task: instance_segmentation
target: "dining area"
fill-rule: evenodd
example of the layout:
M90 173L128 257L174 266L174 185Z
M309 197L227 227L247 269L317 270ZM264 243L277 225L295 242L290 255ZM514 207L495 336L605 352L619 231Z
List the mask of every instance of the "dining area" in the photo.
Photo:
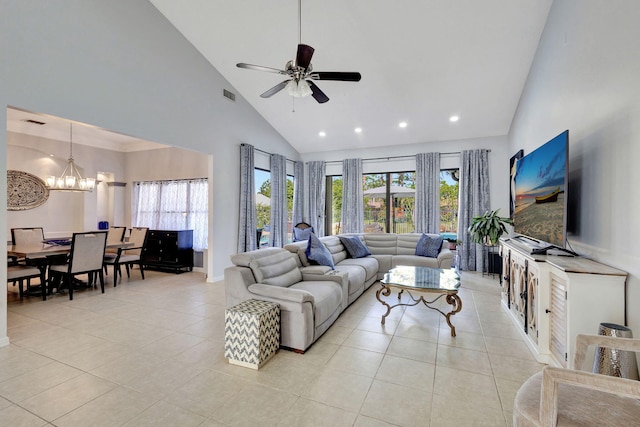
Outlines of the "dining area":
M7 284L18 287L19 298L40 297L44 301L52 294L68 294L71 301L75 292L100 288L101 293L105 293L105 282L108 277L114 288L123 277L122 266L129 278L134 266L138 267L141 278L144 279L144 267L141 261L141 256L145 246L148 231L147 227L126 227L112 226L105 230L99 230L73 233L68 237L46 238L43 227L24 227L11 229L11 241L7 242Z

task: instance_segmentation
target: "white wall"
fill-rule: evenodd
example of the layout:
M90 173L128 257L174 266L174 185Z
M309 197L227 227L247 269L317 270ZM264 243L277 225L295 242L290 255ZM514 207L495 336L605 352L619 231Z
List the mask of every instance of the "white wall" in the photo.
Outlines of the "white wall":
M0 29L0 48L0 129L6 129L6 105L86 123L147 140L190 149L213 155L212 178L210 251L213 255L212 280L222 277L223 269L230 264L229 256L236 251L238 214L239 196L237 187L228 183L239 181L239 143L246 142L266 151L279 153L296 160L299 154L238 94L234 103L222 96L223 89L235 90L166 20L147 0L69 0L62 2L37 2L0 0ZM6 315L5 270L0 273L0 345L6 342ZM0 132L0 184L6 185L6 132ZM6 240L6 210L0 210L0 239ZM6 203L6 194L0 192L0 203Z
M612 2L597 0L555 0L509 135L511 155L521 148L528 153L565 129L570 131L569 240L571 247L582 255L629 272L628 289L628 307L629 325L636 336L640 336L640 246L640 198L636 185L640 180L640 169L637 165L640 153L640 58L638 54L640 3L636 0L619 0Z

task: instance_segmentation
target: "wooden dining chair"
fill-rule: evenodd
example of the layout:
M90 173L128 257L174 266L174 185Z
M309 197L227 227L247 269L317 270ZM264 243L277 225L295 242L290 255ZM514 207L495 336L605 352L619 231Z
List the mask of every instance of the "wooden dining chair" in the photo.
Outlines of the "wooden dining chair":
M56 287L59 291L64 284L68 287L70 301L73 299L73 280L75 276L82 274L88 274L89 278L89 284L92 283L94 275L97 275L100 283L102 293L104 293L104 281L103 266L107 234L106 230L93 232L75 233L73 235L68 263L63 265L52 265L49 269L49 291Z
M11 228L12 245L25 246L34 246L41 245L44 239L44 232L42 227L31 227L29 228ZM39 265L46 261L45 259L16 259L15 262L24 265L28 264L33 265Z
M122 279L121 265L124 265L127 273L127 277L130 278L130 267L136 264L139 266L141 277L144 281L144 268L141 261L142 257L142 252L146 244L148 231L148 227L133 227L128 241L134 245L125 249L120 249L118 255L114 258L105 258L104 263L106 269L107 265L113 265L114 287L117 286L118 278L119 274Z
M109 248L108 245L123 242L126 230L126 227L122 226L113 226L109 228L107 235L107 247L105 250L105 261L109 259L114 259L119 254L119 250L115 248ZM105 274L108 274L107 268L107 264L104 262L104 270Z
M26 279L27 285L27 291L29 291L31 284L31 279L35 278L39 278L40 280L41 293L43 301L46 300L47 289L45 277L45 269L32 266L17 265L15 266L8 266L7 271L7 281L13 283L14 287L18 283L19 297L22 299L24 295L24 282Z

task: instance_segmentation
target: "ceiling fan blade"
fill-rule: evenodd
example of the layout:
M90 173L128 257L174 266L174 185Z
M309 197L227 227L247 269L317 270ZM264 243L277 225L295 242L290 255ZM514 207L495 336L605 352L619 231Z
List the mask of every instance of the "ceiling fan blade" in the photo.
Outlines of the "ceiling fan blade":
M311 62L312 57L314 52L314 48L310 46L303 44L299 44L298 46L296 58L296 65L306 70Z
M249 69L253 70L269 72L281 74L285 75L289 74L285 71L274 68L256 65L244 63L238 63L237 66L239 68Z
M290 80L286 80L268 90L260 95L260 97L264 98L268 98L280 91L286 87Z
M361 80L361 74L358 72L314 72L308 77L315 80L322 80L345 81L350 81L357 82Z
M312 81L307 81L312 91L312 97L319 103L324 103L328 101L329 101L329 99L326 94L319 89Z

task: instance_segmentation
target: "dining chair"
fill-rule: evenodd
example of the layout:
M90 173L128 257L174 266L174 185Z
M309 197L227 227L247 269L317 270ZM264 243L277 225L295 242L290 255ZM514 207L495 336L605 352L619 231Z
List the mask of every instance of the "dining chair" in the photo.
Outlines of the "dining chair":
M126 227L115 226L111 226L108 230L107 237L107 245L123 242L126 230ZM105 250L105 260L109 259L114 258L118 255L119 250L115 248L111 248L107 247ZM107 268L107 264L105 262L104 266L104 270L105 274L108 274Z
M67 286L69 293L69 299L73 300L73 280L75 276L82 274L88 274L89 278L89 285L92 284L94 275L97 274L99 279L102 293L104 293L104 283L103 266L107 235L107 231L96 231L92 232L74 233L71 245L68 263L61 265L53 265L49 267L49 292L55 287L60 290L63 285Z
M47 289L45 277L45 271L44 269L33 266L16 265L7 267L7 281L12 282L14 286L18 282L19 290L19 297L22 299L24 295L24 282L26 279L27 285L27 291L29 291L31 284L31 278L39 278L40 280L41 293L43 301L46 300Z
M148 227L133 227L128 241L134 245L125 249L120 249L117 256L114 258L105 258L104 263L106 269L107 265L113 265L114 287L117 286L119 274L122 279L122 274L120 266L124 265L127 273L127 277L130 278L130 270L129 268L136 264L139 266L141 277L144 281L144 268L141 261L142 255L147 239Z
M31 227L29 228L11 228L12 245L25 246L34 246L41 245L44 239L44 232L42 227ZM16 263L23 264L39 265L46 261L45 259L30 259L28 260L24 259L16 259Z

